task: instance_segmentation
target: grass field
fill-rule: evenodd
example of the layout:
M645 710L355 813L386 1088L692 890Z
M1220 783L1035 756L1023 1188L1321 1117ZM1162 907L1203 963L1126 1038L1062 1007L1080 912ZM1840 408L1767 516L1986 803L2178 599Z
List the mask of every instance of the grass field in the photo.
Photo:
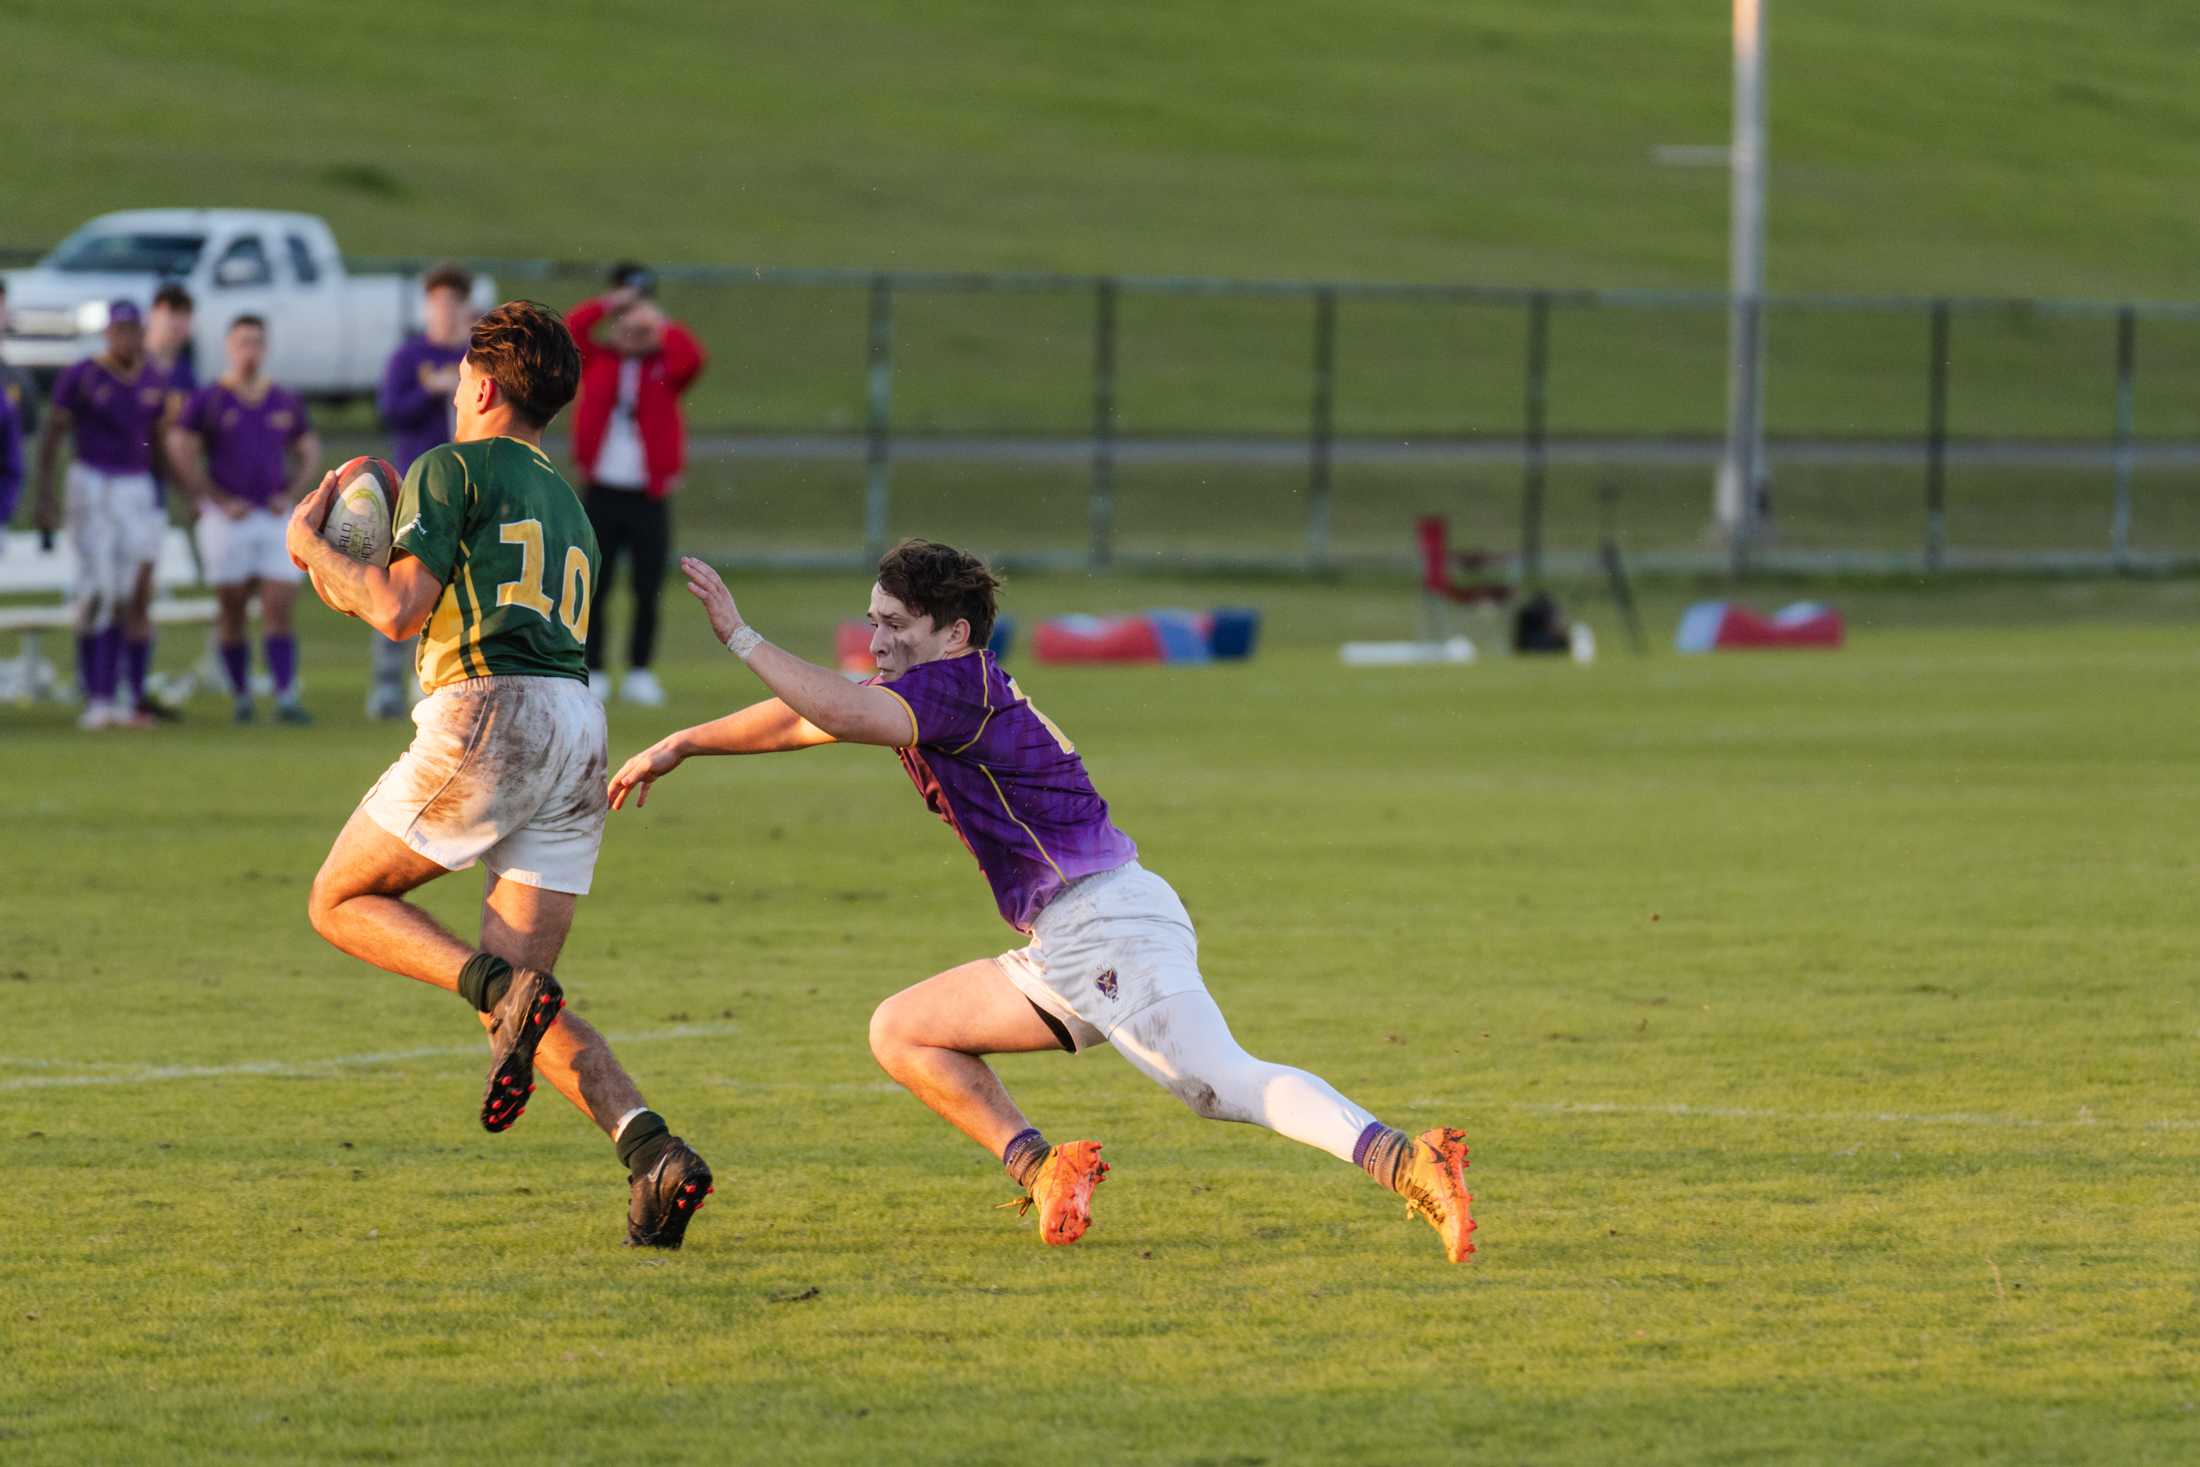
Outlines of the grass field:
M1724 281L1725 181L1719 170L1658 167L1653 146L1725 141L1730 67L1727 8L1687 3L1459 6L1384 0L1351 11L1302 0L1245 12L1201 5L1049 10L978 0L927 5L754 3L669 10L622 1L507 18L408 0L367 7L266 0L226 7L224 26L179 26L170 8L140 0L94 7L6 0L13 83L0 104L13 136L8 244L42 243L100 209L159 201L276 204L326 211L352 250L597 258L635 250L673 260L1712 286ZM1778 11L1771 20L1771 284L1783 289L2176 295L2190 291L2189 137L2200 113L2181 64L2200 34L2189 8L2159 1L2120 8L2113 26L2077 0L1963 0L1930 8L1854 0Z
M230 6L228 25L183 27L144 0L85 8L0 0L17 77L0 101L15 136L6 245L43 246L97 211L164 202L316 209L355 254L717 263L1720 288L1728 220L1722 171L1657 165L1658 144L1720 142L1728 130L1727 13L1714 4L1453 7L1383 0L1341 18L1332 6L1116 7L1089 14L961 0L932 6L750 4L679 12L615 3L531 15L524 27L406 0L365 8L286 0ZM2192 96L2177 63L2200 34L2184 6L2125 6L2111 26L2074 0L1962 0L1926 9L1880 3L1785 9L1772 21L1770 278L1774 290L1977 296L2190 297ZM893 420L899 430L1080 435L1092 422L1093 299L1084 289L975 295L904 290L895 302ZM1125 293L1118 309L1116 425L1124 435L1306 433L1313 390L1308 300ZM1523 431L1525 311L1516 306L1346 299L1337 318L1335 429L1368 438L1515 437ZM665 302L701 332L714 361L687 404L699 428L855 431L865 423L865 291L859 287L723 287L671 282ZM1719 309L1566 308L1552 316L1547 410L1553 434L1718 434L1725 418L1726 321ZM1954 316L1947 429L1959 438L2107 437L2115 420L2113 320L1983 305ZM1923 311L1780 308L1768 320L1767 422L1775 434L1923 437L1929 340ZM1957 550L2099 550L2106 540L2105 471L2022 473L1950 507ZM1918 476L1784 466L1787 547L1880 551L1921 541ZM691 478L700 494L767 496L761 533L809 550L837 542L850 475L702 459ZM2140 325L2132 424L2142 438L2200 435L2200 325L2153 316ZM1221 506L1290 494L1292 477L1237 471L1127 479L1163 548L1214 537ZM1382 548L1401 543L1405 516L1438 507L1513 524L1516 489L1448 473L1343 485ZM1709 486L1630 466L1619 472L1639 537L1661 548L1700 549ZM2139 514L2142 549L2193 549L2183 505L2200 479L2186 467ZM601 284L595 269L505 276L506 288L569 305ZM1578 549L1587 516L1558 508L1548 543ZM1304 516L1265 522L1294 539Z
M678 1256L620 1250L624 1183L603 1141L553 1099L503 1139L475 1128L479 1040L455 1001L343 960L305 928L304 884L356 794L395 753L402 730L356 720L361 635L317 612L306 628L313 730L225 727L212 704L175 732L82 740L52 711L0 714L8 783L0 987L0 1454L13 1461L457 1459L1253 1463L1525 1461L2186 1462L2200 1452L2196 1036L2190 626L2200 589L2186 583L1837 588L1854 644L1832 655L1343 673L1332 644L1411 624L1395 588L1032 579L1010 588L1015 613L1242 600L1266 607L1268 641L1252 665L1200 670L1025 670L1024 684L1080 741L1118 816L1199 919L1209 980L1251 1049L1317 1069L1398 1124L1464 1123L1473 1141L1482 1256L1449 1269L1427 1230L1346 1167L1253 1130L1199 1123L1109 1054L1010 1060L1005 1078L1050 1132L1101 1135L1116 1166L1088 1240L1056 1253L991 1205L1011 1194L997 1168L883 1079L863 1049L869 1007L903 983L1008 942L966 857L874 750L690 767L615 824L562 972L653 1097L721 1169L720 1195ZM670 711L613 711L618 752L749 692L684 603L671 608ZM859 586L780 578L739 584L759 625L816 652ZM467 922L478 886L461 876L430 904Z

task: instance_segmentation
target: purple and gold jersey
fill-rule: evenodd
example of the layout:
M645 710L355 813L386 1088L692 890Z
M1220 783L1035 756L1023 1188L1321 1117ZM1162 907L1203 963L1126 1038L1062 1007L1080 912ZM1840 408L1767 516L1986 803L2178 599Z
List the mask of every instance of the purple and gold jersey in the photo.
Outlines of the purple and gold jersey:
M120 377L105 358L82 359L63 371L54 388L52 405L70 414L76 460L85 466L111 474L150 473L154 465L155 435L174 389L171 373L146 357L129 378Z
M1001 916L1019 931L1029 932L1036 916L1070 881L1126 864L1138 855L1134 841L1114 826L1074 747L1055 725L1031 706L989 653L983 650L910 668L884 687L902 701L912 720L912 744L897 752L927 806L953 829L970 851L993 889Z
M209 476L223 491L261 507L269 507L280 497L288 479L287 464L289 446L311 429L303 402L282 388L264 384L257 398L244 395L220 380L193 394L183 412L181 426L202 437Z
M451 391L427 386L426 377L457 365L468 352L468 343L439 344L417 333L400 344L387 361L378 395L378 406L383 420L392 432L393 465L403 475L415 460L452 438L454 410Z
M22 480L22 462L21 441L23 426L20 389L12 378L0 369L0 530L4 530L14 509Z

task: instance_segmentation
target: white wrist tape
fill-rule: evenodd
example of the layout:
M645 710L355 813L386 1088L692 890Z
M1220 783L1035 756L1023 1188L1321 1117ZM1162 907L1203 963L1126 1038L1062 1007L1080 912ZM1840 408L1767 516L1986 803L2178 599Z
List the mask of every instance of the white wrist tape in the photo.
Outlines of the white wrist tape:
M745 624L736 629L726 640L727 648L746 663L754 652L766 639L752 627Z

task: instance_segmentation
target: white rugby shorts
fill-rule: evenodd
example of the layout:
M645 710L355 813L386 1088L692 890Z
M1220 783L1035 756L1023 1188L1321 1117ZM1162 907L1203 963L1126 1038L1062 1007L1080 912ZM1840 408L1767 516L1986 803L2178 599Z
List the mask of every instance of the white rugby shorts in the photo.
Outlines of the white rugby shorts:
M1190 919L1173 888L1134 860L1114 869L1075 880L1043 908L1035 920L1032 944L995 959L1011 982L1069 1034L1073 1053L1108 1041L1119 1025L1156 1002L1185 992L1206 991L1197 963L1197 939Z
M255 508L236 520L216 509L203 510L196 523L195 533L207 581L214 586L238 585L255 579L278 584L298 584L304 575L293 563L286 548L287 517L267 508Z
M498 675L455 682L439 688L414 706L415 740L367 793L361 805L376 825L446 870L462 870L481 860L501 879L575 895L588 893L608 813L605 711L583 681L570 678Z
M110 473L76 462L69 467L65 481L66 531L75 559L77 597L99 597L111 608L131 589L140 565L157 561L168 522L150 473Z

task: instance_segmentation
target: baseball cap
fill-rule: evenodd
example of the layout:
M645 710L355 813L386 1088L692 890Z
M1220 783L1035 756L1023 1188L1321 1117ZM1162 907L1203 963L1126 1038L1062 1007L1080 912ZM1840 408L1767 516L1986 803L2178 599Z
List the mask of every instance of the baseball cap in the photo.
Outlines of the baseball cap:
M138 305L129 299L118 299L109 303L107 325L141 324L143 315Z

